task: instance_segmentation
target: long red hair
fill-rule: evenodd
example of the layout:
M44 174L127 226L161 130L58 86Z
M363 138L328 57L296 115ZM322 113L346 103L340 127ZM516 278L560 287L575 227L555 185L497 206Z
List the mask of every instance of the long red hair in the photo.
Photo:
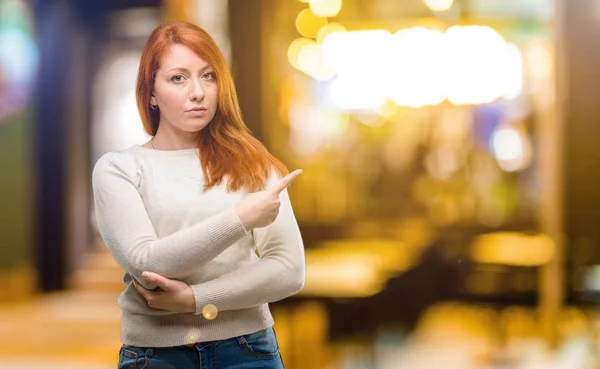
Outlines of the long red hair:
M243 121L232 76L223 55L210 35L200 27L186 22L178 22L157 27L151 34L142 53L137 80L137 105L145 131L152 136L156 134L159 125L160 111L149 108L156 73L162 60L170 51L170 45L180 44L189 48L212 67L216 75L218 90L218 106L213 120L202 130L197 139L200 160L205 182L204 190L221 184L225 177L227 178L227 190L234 191L245 189L254 192L264 188L268 177L272 170L281 176L287 175L288 171L284 164L269 153L263 144L254 137Z

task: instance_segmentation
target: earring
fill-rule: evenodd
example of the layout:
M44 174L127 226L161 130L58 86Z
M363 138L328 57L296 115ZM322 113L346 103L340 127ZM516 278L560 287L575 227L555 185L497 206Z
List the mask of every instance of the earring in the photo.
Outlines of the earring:
M158 107L157 105L153 105L151 104L150 106L152 110L156 110Z

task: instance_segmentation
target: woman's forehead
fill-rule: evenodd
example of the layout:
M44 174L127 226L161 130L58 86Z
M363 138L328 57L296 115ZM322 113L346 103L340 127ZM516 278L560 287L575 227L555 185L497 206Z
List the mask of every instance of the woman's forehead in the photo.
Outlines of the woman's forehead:
M174 44L176 45L171 45L167 53L165 54L160 63L160 69L167 71L171 69L185 69L190 71L206 69L210 65L202 58L189 48L180 44Z

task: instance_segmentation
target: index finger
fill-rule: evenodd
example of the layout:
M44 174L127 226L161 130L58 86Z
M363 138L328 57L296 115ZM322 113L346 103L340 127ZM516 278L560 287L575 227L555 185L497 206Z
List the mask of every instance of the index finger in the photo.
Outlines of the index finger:
M303 173L303 169L298 169L289 174L281 179L271 190L272 193L279 194L284 190L297 178Z

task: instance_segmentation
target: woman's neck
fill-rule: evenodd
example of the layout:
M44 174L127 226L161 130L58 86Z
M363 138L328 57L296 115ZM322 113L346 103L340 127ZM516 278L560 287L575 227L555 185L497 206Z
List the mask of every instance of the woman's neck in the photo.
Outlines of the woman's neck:
M152 148L156 150L162 150L166 151L179 150L193 149L197 147L197 132L174 132L170 130L162 129L162 131L160 125L156 134L149 143Z

